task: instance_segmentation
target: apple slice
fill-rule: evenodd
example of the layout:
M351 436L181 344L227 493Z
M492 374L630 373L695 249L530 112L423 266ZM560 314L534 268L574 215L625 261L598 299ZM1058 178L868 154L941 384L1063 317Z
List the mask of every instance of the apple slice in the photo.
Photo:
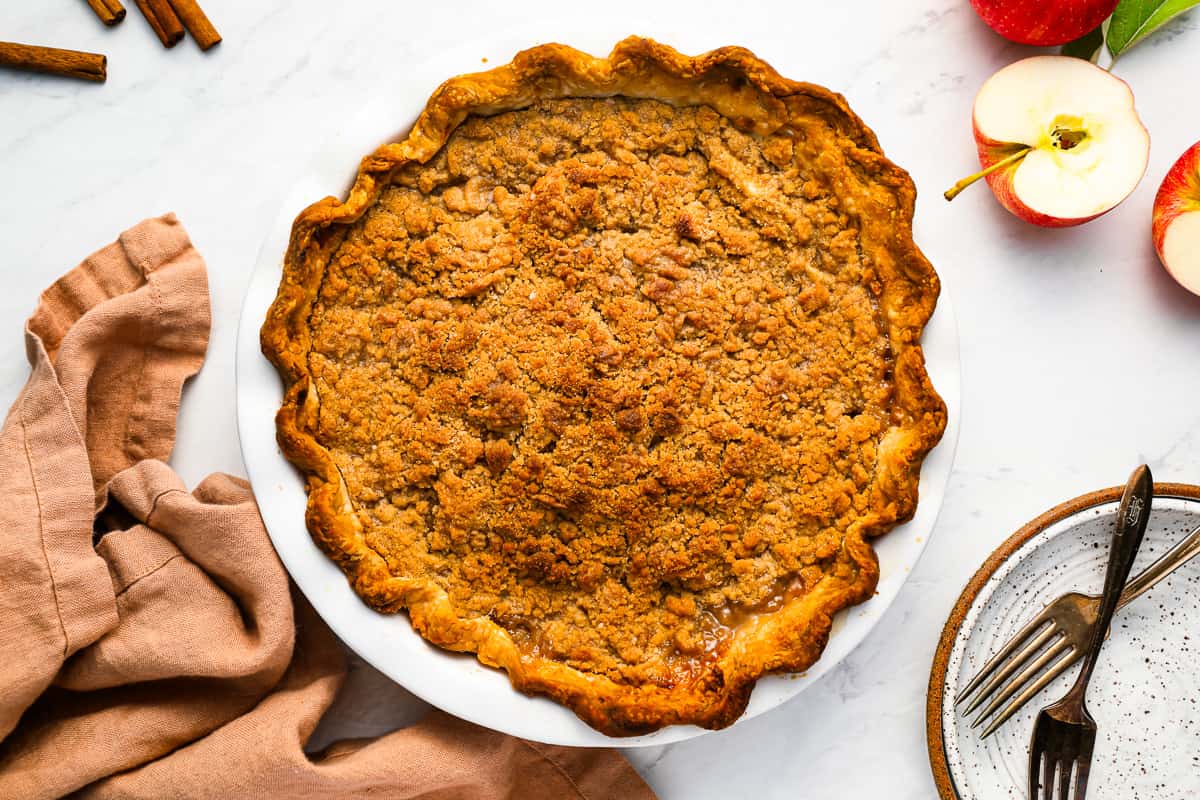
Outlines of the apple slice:
M1194 294L1200 295L1200 142L1197 142L1180 157L1166 175L1157 193L1153 208L1153 240L1161 262L1176 281Z
M1133 95L1127 84L1103 69L1081 59L1061 56L1034 56L1004 67L984 83L974 103L973 125L982 171L958 183L946 196L948 200L980 177L985 177L999 201L1017 217L1046 227L1064 227L1086 222L1114 208L1132 192L1147 169L1150 137L1136 112Z
M1054 46L1064 44L1080 37L1096 28L1114 12L1119 0L971 0L971 4L984 22L996 32L1013 42L1042 46Z

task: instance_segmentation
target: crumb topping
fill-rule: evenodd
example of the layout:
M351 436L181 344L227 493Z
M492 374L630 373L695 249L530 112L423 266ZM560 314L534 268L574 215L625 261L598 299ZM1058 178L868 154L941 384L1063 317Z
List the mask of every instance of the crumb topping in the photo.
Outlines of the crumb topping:
M879 281L860 250L856 222L831 189L826 141L792 131L765 137L748 134L708 107L674 107L654 100L573 98L538 102L526 109L467 119L429 163L405 165L332 253L312 312L309 366L320 400L317 436L342 472L368 543L396 575L428 578L445 590L461 616L489 616L529 651L620 682L671 685L696 674L748 614L771 610L831 575L852 578L856 567L843 553L843 536L868 505L880 437L891 423L892 356L878 306Z

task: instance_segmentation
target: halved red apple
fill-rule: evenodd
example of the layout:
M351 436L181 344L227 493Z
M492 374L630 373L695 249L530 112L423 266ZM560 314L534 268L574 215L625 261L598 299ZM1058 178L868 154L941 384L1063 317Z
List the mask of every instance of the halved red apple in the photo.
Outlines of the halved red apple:
M999 201L1017 217L1041 226L1060 227L1080 224L1111 210L1131 193L1147 169L1150 138L1136 111L1133 94L1126 83L1102 69L1081 59L1059 56L1034 56L1006 66L985 82L975 99L973 125L982 171L958 184L946 194L948 200L979 177L985 177Z
M1164 179L1156 196L1153 209L1153 240L1161 262L1176 281L1194 294L1200 295L1200 142L1197 142L1178 159Z

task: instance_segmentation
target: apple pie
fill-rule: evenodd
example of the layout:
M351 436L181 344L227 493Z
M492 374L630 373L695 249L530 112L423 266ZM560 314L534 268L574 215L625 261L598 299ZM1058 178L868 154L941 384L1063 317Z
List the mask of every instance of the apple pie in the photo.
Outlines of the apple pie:
M730 46L692 58L650 40L630 37L602 59L553 43L521 52L510 65L449 80L436 91L406 138L367 155L347 198L315 202L295 221L278 294L262 330L263 348L286 384L276 429L284 454L306 475L308 529L369 605L384 612L408 611L413 627L430 642L505 670L516 690L554 698L607 735L632 735L683 722L716 729L736 721L761 675L809 668L824 649L834 612L871 597L879 572L870 540L914 514L921 461L942 435L946 408L929 382L919 341L940 289L936 273L911 240L914 187L838 94L784 78L745 49Z

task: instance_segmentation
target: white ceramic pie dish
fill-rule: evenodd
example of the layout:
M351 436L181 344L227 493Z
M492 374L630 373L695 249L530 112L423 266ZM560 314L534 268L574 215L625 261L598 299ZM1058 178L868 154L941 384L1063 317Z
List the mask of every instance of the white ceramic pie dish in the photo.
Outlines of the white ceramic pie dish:
M530 698L513 690L504 673L481 666L473 656L451 654L427 644L412 629L406 615L384 615L371 610L355 594L338 568L313 543L304 525L305 496L302 479L282 455L275 441L273 418L283 396L279 377L259 349L259 328L276 293L292 220L301 209L324 196L342 194L349 186L361 158L381 143L403 135L438 84L450 76L506 63L518 50L546 41L560 41L592 53L605 53L628 32L593 33L543 38L528 35L508 37L459 50L396 79L385 101L375 102L338 129L295 186L263 244L244 303L237 342L237 392L239 433L244 460L267 528L280 557L301 590L336 634L365 660L427 702L461 718L521 737L560 745L633 747L665 744L702 735L706 730L692 726L675 726L643 736L613 739L592 729L564 707L543 698ZM882 575L874 599L838 615L829 643L819 662L801 676L771 676L759 681L742 720L754 717L794 697L849 654L881 618L925 548L942 502L957 439L960 376L956 322L945 292L923 338L930 376L951 412L943 440L924 462L920 485L920 504L913 520L876 541ZM708 46L691 47L666 33L656 37L688 52L700 52ZM654 29L643 25L636 30L654 36Z

